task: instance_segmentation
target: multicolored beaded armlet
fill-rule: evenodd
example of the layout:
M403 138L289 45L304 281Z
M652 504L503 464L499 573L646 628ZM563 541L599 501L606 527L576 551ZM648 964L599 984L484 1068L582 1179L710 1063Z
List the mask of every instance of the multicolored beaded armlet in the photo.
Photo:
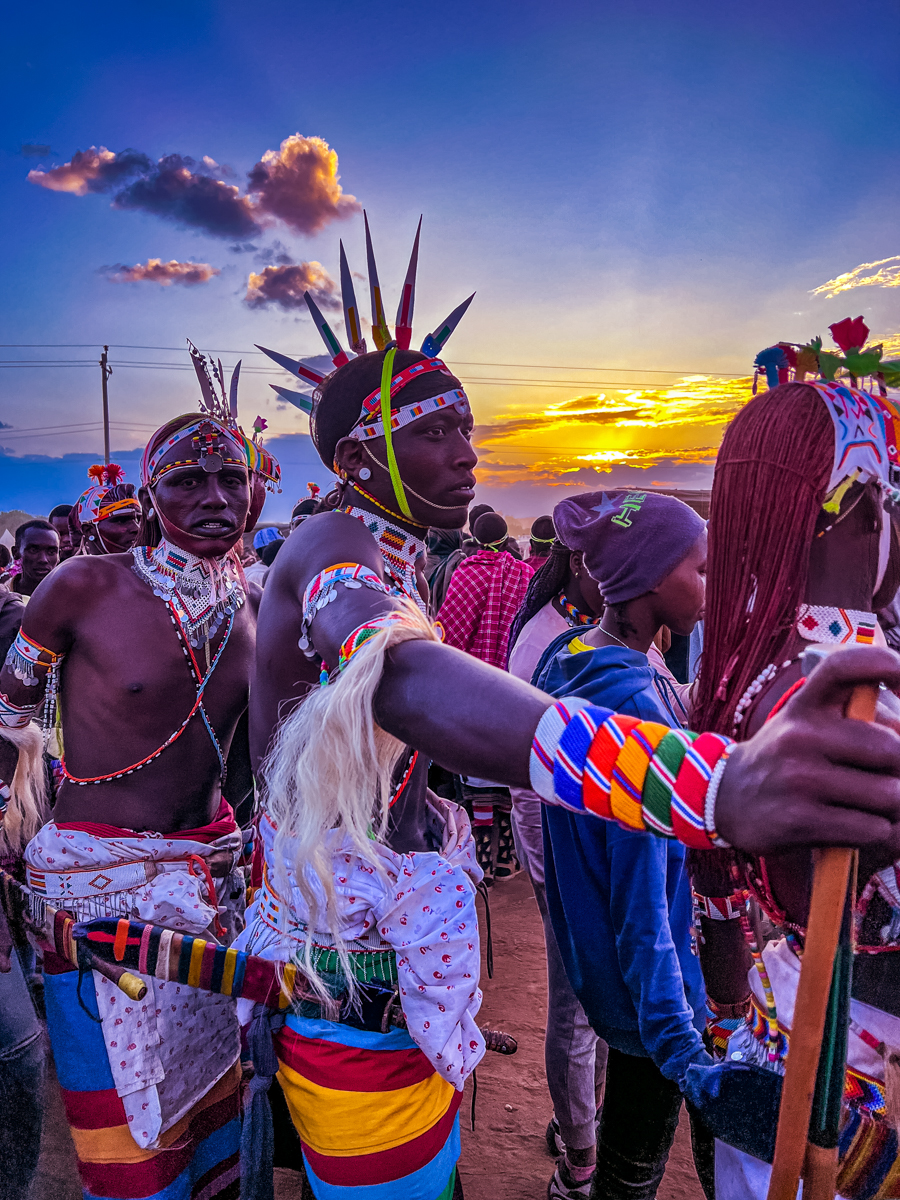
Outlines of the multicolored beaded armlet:
M717 786L733 741L715 733L696 734L618 714L572 696L550 707L539 722L533 741L530 768L532 787L544 800L578 813L586 812L629 828L675 838L691 848L706 849L726 846L713 827L715 801L708 803L708 792Z

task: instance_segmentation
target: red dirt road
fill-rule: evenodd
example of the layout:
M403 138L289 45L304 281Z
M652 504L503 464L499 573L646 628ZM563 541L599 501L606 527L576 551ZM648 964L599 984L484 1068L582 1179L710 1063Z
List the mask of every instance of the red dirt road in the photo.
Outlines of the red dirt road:
M518 1038L519 1052L511 1058L489 1053L479 1070L475 1132L470 1131L471 1085L467 1089L461 1111L463 1155L459 1164L466 1200L544 1200L553 1165L545 1152L543 1134L552 1109L546 1087L543 1060L543 1040L546 1017L546 984L542 928L528 879L523 874L495 886L491 892L495 972L492 982L483 968L482 980L485 997L478 1023L505 1030ZM42 1157L28 1200L81 1200L74 1155L56 1084L52 1080L46 1108ZM659 1194L660 1200L704 1200L692 1163L689 1136L683 1120ZM301 1194L294 1172L277 1171L276 1200L300 1200Z

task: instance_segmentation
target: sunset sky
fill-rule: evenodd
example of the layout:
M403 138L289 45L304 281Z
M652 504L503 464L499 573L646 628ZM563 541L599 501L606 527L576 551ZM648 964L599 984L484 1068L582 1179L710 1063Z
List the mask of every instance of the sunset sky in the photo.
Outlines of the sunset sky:
M7 17L0 172L6 335L0 384L0 507L44 511L86 487L86 465L101 451L98 349L110 343L113 450L136 481L136 450L159 423L197 404L184 338L220 355L227 369L243 357L241 414L247 426L261 412L287 482L265 515L282 518L308 479L329 480L310 449L305 418L267 386L294 382L253 350L257 342L296 356L323 352L299 295L310 286L346 343L336 291L339 238L344 240L363 312L368 311L362 207L369 215L389 321L393 318L418 216L424 213L413 345L472 290L478 294L443 356L464 380L474 407L481 460L479 498L512 515L537 516L569 491L621 484L708 486L724 423L748 397L755 352L778 340L804 341L846 316L863 315L890 357L900 355L900 87L895 64L900 15L893 0L737 4L710 0L593 2L321 3L273 0L75 6L20 6Z

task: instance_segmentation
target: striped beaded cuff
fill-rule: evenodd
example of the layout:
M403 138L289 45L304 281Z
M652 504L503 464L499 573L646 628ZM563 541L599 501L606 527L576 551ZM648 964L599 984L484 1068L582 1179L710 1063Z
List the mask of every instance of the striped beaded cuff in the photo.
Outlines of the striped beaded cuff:
M731 743L729 738L709 733L699 735L612 712L575 697L569 697L546 710L535 733L530 763L532 788L546 801L577 813L586 812L629 828L675 838L691 848L706 849L724 845L711 824L715 806L707 803L709 786L718 784Z
M576 715L588 708L601 715L600 720L604 719L612 710L600 709L577 697L568 697L545 710L534 734L530 758L530 776L532 789L546 802L566 806L565 800L556 794L556 755L563 735ZM580 800L580 789L578 802L573 807L573 811L579 812L584 810L584 804ZM566 788L566 793L575 795L574 790ZM581 771L585 762L581 759Z

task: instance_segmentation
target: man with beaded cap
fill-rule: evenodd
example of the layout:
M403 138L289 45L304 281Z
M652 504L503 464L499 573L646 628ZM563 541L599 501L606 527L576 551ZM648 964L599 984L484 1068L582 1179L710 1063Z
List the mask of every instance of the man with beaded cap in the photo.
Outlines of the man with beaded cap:
M279 1072L314 1192L320 1196L449 1198L454 1188L458 1094L484 1050L474 1019L479 1005L471 833L457 809L426 793L426 759L452 770L534 789L543 800L692 844L808 844L824 837L816 819L827 810L830 840L858 842L886 836L897 842L897 780L853 768L898 761L900 743L891 731L867 727L850 731L840 714L851 683L867 677L898 679L896 657L873 649L839 657L755 741L731 751L726 738L696 736L614 714L577 699L559 701L438 641L422 613L425 598L418 568L426 528L461 528L474 484L470 412L457 380L436 356L444 341L430 334L420 354L409 353L408 303L402 300L394 347L377 304L372 315L380 352L367 355L345 286L345 317L358 358L350 361L312 303L311 308L337 369L319 385L311 409L311 432L321 458L340 475L335 509L293 531L272 569L261 605L256 676L251 701L251 740L264 786L265 880L240 941L244 948L274 960L295 961L321 1000L290 1014L276 1038ZM711 1068L699 1067L681 1082L702 1107ZM309 368L270 351L273 359L308 381ZM628 770L629 803L610 785ZM748 819L747 800L758 797L765 819Z
M230 743L247 702L256 625L255 605L244 589L233 549L258 513L243 437L219 408L175 417L152 436L143 457L141 497L145 507L141 544L129 552L71 558L36 597L0 676L0 719L10 737L25 728L43 699L45 728L58 707L65 754L53 818L31 839L25 851L25 883L37 907L42 899L80 919L127 916L193 935L229 941L242 923L242 835L223 793ZM91 1197L237 1196L239 1168L239 1031L231 999L145 976L146 998L134 1002L97 971L83 979L67 961L46 954L45 977L49 1029L85 1194Z

